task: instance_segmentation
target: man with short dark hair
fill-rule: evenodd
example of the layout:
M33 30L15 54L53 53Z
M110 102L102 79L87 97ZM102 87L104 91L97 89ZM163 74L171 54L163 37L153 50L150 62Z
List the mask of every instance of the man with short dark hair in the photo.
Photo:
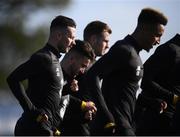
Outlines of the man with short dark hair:
M127 136L135 135L134 126L134 112L136 101L136 93L139 87L138 83L141 79L143 75L143 65L139 53L143 49L149 51L153 45L159 44L160 39L164 32L164 27L167 22L167 18L160 12L156 10L150 8L146 8L141 11L138 19L138 23L136 29L132 34L127 36L122 40L117 41L111 48L108 53L98 60L90 69L87 73L87 77L86 80L88 81L86 85L89 92L97 96L103 94L106 103L109 110L112 114L115 120L116 127L115 130L115 135L119 136L122 135L122 136L129 135ZM103 79L102 88L100 88L99 83L99 79ZM108 119L104 120L104 125L110 121L112 121ZM97 110L99 110L99 106L97 104Z
M85 79L83 82L82 78L80 81L79 79L80 91L81 92L83 92L83 97L87 100L93 100L98 107L98 110L95 117L89 124L90 134L93 135L111 135L112 131L113 132L114 125L114 120L112 115L109 111L105 102L102 94L96 95L97 94L92 94L89 92L85 92L87 91L83 89L87 88L83 86L87 85L82 82L88 83L87 82ZM94 50L96 57L101 57L106 53L108 48L109 48L109 42L110 36L112 32L111 28L104 22L98 20L90 22L86 27L85 27L83 35L85 41L88 41L91 45ZM107 118L111 120L106 123L102 122ZM107 127L106 126L106 125L111 125ZM84 78L86 76L85 74Z
M85 28L83 34L84 40L89 42L94 50L96 57L97 57L101 56L105 54L107 49L109 48L109 39L110 35L112 32L111 28L105 23L101 21L97 20L95 21L93 21L88 24Z
M22 136L38 135L53 136L56 126L58 126L60 121L59 116L60 105L62 88L64 83L64 80L61 67L59 61L60 53L67 53L72 47L75 43L76 24L73 19L63 16L58 16L51 21L50 32L49 38L47 43L44 47L33 54L30 59L18 67L8 76L7 81L12 92L19 102L24 111L21 117L16 124L15 131L15 135L24 135ZM26 92L21 82L27 79L28 81L28 86Z
M63 88L63 90L62 94L65 95L70 95L71 100L70 101L66 111L64 117L62 124L63 125L60 125L63 137L67 135L72 136L77 136L85 135L86 137L87 133L83 131L83 127L80 125L91 120L93 115L96 113L96 109L95 104L91 101L86 101L80 98L77 98L76 94L77 94L79 86L75 79L77 75L82 75L84 74L87 67L94 61L95 57L94 51L88 42L79 40L76 40L76 45L66 54L61 62L62 70L63 68L64 79L66 80L66 84Z
M95 57L99 57L105 54L106 51L109 47L109 39L110 35L112 32L109 26L105 23L101 21L96 20L91 22L85 27L84 32L84 40L88 42L90 44L93 49L95 53ZM78 115L72 115L67 109L67 113L65 115L65 120L64 118L63 123L62 127L63 127L62 135L73 135L82 136L97 135L97 133L93 131L93 132L90 133L89 127L88 124L91 123L93 122L94 124L94 118L96 119L95 122L97 119L104 118L98 113L102 110L100 109L99 109L96 114L98 114L98 118L93 116L92 122L90 121L85 121L81 118L83 117L82 114L78 113L76 114ZM76 79L70 80L74 83L75 81L77 86L78 84L78 88L76 92L75 92L71 89L67 89L66 87L63 91L64 94L69 94L80 99L81 100L91 101L91 100L95 101L95 100L91 98L95 98L96 100L96 95L95 97L90 95L90 94L85 92L84 87L84 82L89 82L87 81L83 81L83 80L86 75L86 72L85 74L79 75L75 78ZM101 103L103 107L101 108L103 108L107 108L105 103L102 101L105 101L101 98L99 98L99 100L94 104L98 104ZM93 129L96 128L96 131L100 132L103 130L104 130L104 125L100 128L103 128L102 130L97 129L95 125L91 124L94 127L90 129ZM108 113L108 110L106 109L104 113ZM86 70L90 68L91 65L86 69ZM96 61L92 62L90 63L92 64ZM71 82L68 83L70 83L69 86L70 88ZM63 126L64 124L64 128Z

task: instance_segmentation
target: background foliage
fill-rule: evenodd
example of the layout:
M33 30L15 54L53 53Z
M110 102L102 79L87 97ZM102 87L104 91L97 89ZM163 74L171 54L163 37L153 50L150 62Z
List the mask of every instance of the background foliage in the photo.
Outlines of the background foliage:
M50 8L55 10L65 8L71 3L71 0L0 0L0 91L7 88L6 79L6 78L11 71L22 61L23 61L28 57L35 51L40 48L45 44L47 36L49 26L44 26L43 24L32 33L28 33L26 29L25 30L25 26L30 15L34 14L41 9Z

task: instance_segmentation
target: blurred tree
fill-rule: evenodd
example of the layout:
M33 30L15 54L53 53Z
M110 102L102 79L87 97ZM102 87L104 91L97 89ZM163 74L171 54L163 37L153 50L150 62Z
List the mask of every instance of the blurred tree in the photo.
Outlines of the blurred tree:
M66 8L70 4L71 0L0 0L0 91L7 88L6 82L6 78L9 73L18 65L28 57L34 51L42 47L45 43L47 36L47 31L48 33L47 27L43 26L39 27L35 32L31 33L27 33L25 29L25 24L29 17L33 14L40 10L40 9L51 8L55 10L59 9L60 10Z

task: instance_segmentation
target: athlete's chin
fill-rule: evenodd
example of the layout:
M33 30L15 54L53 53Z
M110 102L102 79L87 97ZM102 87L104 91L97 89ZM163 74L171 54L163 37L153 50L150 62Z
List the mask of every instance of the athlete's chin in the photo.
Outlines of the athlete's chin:
M146 49L145 48L146 52L150 52L150 49Z
M146 50L147 52L151 52L149 51L154 47L151 46L143 50Z
M66 48L65 52L63 53L68 53L70 49L71 48Z
M60 49L61 53L67 53L67 49Z
M74 46L69 46L68 48L67 46L66 52L70 52L68 51Z

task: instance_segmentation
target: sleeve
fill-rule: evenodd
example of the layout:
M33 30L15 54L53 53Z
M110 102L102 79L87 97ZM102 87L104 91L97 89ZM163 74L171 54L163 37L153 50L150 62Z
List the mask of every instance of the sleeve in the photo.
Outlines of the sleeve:
M12 92L19 102L24 111L29 111L37 109L35 107L27 95L24 87L22 83L20 83L24 80L29 78L38 73L39 73L40 69L41 61L42 63L42 58L36 57L32 57L31 59L26 62L22 64L18 67L8 76L7 81L8 84Z
M83 114L84 116L84 113L81 108L82 100L75 95L78 93L74 93L73 95L73 91L71 91L70 85L68 82L65 86L64 84L63 91L62 90L63 94L63 95L68 96L69 96L69 99L68 104L66 108L67 108L65 114L67 119L68 116L68 119L71 119L72 117L79 121L83 121L84 119ZM61 97L64 98L64 96ZM62 106L61 104L60 106Z
M82 101L79 99L71 95L70 96L69 108L72 112L72 114L75 112L81 112L81 105Z
M81 100L79 100L79 99L68 94L69 95L66 95L62 96L62 98L60 104L60 116L62 120L63 118L65 113L71 117L73 116L74 118L74 114L82 114L81 113ZM77 118L79 118L79 115L78 116Z
M91 98L90 100L92 100L95 104L97 108L97 111L101 111L102 116L105 117L106 120L104 124L105 125L108 123L114 123L114 119L105 102L100 86L100 80L104 77L109 74L120 66L124 63L127 62L127 57L126 52L115 47L115 49L113 48L106 54L101 58L91 67L87 73L85 80L86 87L86 91L90 94Z
M161 106L161 102L162 104L163 100L158 98L153 98L142 95L144 94L139 94L136 104L137 105L143 107L148 107L153 109L157 109L159 113L159 110Z
M63 86L63 92L62 90L63 96L66 95L70 96L69 97L69 102L68 109L71 109L68 111L73 111L70 113L74 114L72 113L76 111L81 111L81 101L78 97L74 96L78 93L74 93L73 95L74 90L73 92L70 87L70 83L67 83L67 84Z
M91 100L91 94L90 93L86 91L86 83L85 78L86 80L86 74L88 73L84 73L84 74L79 77L78 76L78 80L79 92L78 90L79 94L78 93L79 96L78 97L83 100L87 101Z
M151 95L151 97L160 98L168 102L172 102L174 96L172 91L170 91L161 84L160 85L159 78L161 78L161 80L167 81L168 77L169 70L170 70L173 64L174 60L173 53L170 48L167 48L167 47L163 49L157 49L153 55L145 62L144 67L144 74L141 85L142 91L143 94L147 95ZM163 46L165 46L164 44Z

